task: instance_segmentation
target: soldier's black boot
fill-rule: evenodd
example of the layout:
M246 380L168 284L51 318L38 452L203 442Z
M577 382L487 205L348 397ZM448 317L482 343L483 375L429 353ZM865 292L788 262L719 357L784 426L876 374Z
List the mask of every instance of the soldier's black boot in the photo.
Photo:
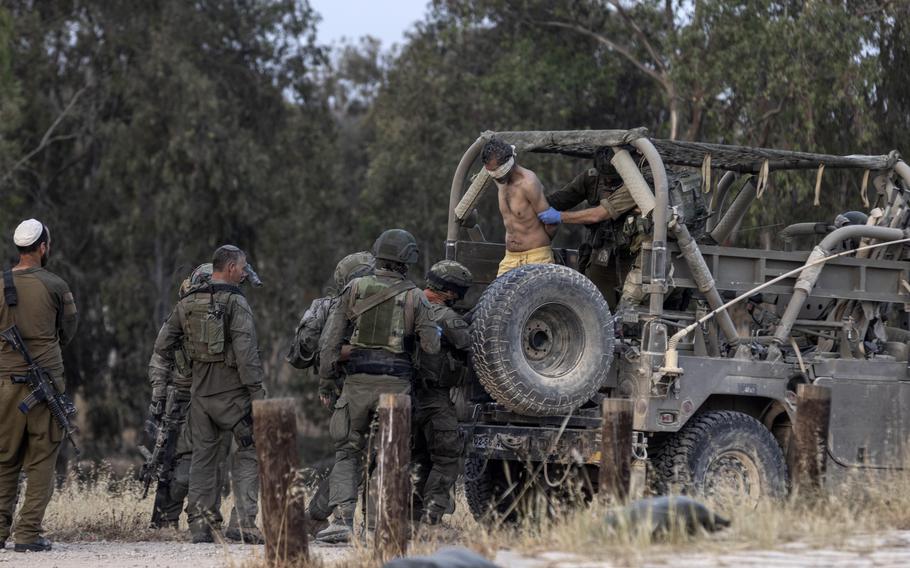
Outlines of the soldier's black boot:
M174 529L178 529L179 521L175 520L161 520L157 523L151 523L149 526L150 529L155 530Z
M225 538L229 540L246 544L265 544L264 538L260 530L254 526L241 528L235 527L229 527L224 533Z
M52 548L52 542L43 537L38 537L38 539L31 543L16 543L13 549L17 552L37 552L50 551Z
M191 531L192 542L193 544L208 543L215 543L214 538L211 530L201 530L197 531Z
M344 519L334 521L328 527L317 533L316 540L320 542L335 544L350 542L354 538L353 525L353 518L342 518Z
M199 520L195 520L189 524L193 544L222 542L222 537L220 525L214 527L205 521Z

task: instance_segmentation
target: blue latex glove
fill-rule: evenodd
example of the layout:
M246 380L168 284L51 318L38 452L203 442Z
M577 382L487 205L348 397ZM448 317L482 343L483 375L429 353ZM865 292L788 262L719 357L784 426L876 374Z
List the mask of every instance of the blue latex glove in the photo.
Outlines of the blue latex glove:
M537 214L538 218L545 224L552 225L561 223L561 213L552 207L551 207L546 210Z

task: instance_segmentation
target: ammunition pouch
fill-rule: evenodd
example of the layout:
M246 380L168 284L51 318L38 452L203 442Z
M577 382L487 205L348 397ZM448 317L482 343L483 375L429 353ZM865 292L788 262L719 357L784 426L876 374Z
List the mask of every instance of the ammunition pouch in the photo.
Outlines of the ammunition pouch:
M225 305L215 299L216 294L224 292L243 295L241 290L236 286L225 284L213 284L201 289L186 297L185 302L190 298L186 310L186 331L187 339L183 344L188 356L191 360L209 363L226 361L226 353L231 353L227 346L230 342L225 326ZM236 366L235 362L228 360L227 365Z
M349 375L354 374L387 375L409 379L413 376L414 368L410 357L406 354L394 354L382 349L352 349L349 360L343 364L344 372Z
M179 349L175 350L174 355L176 371L183 377L190 377L192 374L192 369L191 360L187 353L186 349L182 346Z
M622 237L632 253L637 253L640 247L641 237L650 235L653 228L653 223L650 218L637 215L628 217L624 223L621 231Z

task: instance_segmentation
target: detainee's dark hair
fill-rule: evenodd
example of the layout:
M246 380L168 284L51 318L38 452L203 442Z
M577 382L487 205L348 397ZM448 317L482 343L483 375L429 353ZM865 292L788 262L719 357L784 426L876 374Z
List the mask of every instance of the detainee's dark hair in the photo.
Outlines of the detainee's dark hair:
M213 271L220 272L224 270L230 263L239 261L246 256L242 250L233 245L223 245L214 252L212 259Z
M481 155L481 160L484 165L489 165L494 159L496 162L496 167L500 166L508 160L514 153L511 146L498 138L492 137L484 146Z
M31 253L37 251L42 243L47 243L49 240L49 233L46 225L42 225L42 230L41 234L37 240L30 245L24 247L16 245L20 254L26 254Z

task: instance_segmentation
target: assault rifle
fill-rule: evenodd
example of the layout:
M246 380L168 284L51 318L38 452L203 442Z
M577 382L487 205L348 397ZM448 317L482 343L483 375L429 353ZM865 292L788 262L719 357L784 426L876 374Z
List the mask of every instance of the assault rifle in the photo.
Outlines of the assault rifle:
M26 383L31 391L18 405L20 412L26 414L39 403L45 403L54 419L61 428L74 449L74 453L78 457L81 453L74 438L77 429L72 420L77 412L74 404L66 393L58 393L52 378L48 371L35 363L25 345L17 326L15 324L0 333L0 338L8 344L11 348L22 356L28 366L25 376L12 376L13 383Z
M151 520L151 527L160 527L162 508L166 500L173 477L174 463L179 432L179 424L186 407L177 397L177 388L172 385L167 387L167 393L163 413L159 416L152 414L146 422L145 430L152 440L151 449L141 445L139 449L145 459L140 471L140 480L143 485L142 500L147 497L152 482L157 481L155 500Z

